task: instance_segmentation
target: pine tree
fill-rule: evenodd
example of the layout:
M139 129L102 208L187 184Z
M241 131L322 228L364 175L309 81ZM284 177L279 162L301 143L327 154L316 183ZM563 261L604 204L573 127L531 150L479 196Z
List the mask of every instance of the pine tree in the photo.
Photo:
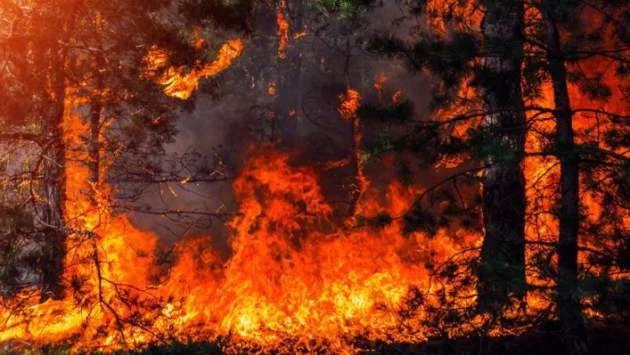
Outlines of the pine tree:
M524 21L524 6L522 1L482 1L478 10L475 2L422 2L416 2L409 10L411 18L418 16L423 19L428 28L415 37L412 43L389 36L376 35L368 45L373 51L406 59L413 69L427 70L440 81L434 92L432 120L417 127L422 133L413 140L425 139L416 149L426 156L427 148L436 158L428 160L435 163L449 156L460 160L467 156L475 159L475 170L484 172L481 181L484 237L478 269L478 310L496 312L509 303L512 295L521 298L525 295L525 185L521 163L524 156L526 121L520 82L523 59ZM468 132L451 134L448 129ZM463 128L452 129L458 125Z
M592 128L583 128L590 126L608 136L619 136L620 132L627 130L621 124L629 117L624 114L630 107L626 94L629 87L622 85L616 86L616 82L622 83L627 76L624 69L628 64L628 43L627 30L622 23L629 10L627 4L604 1L593 3L578 1L544 1L536 6L541 16L533 28L540 29L531 35L531 44L544 53L544 63L553 94L553 114L556 124L555 135L547 138L551 141L553 155L560 161L559 209L558 213L559 229L557 248L558 259L555 296L557 311L567 350L572 353L586 353L585 331L581 304L584 291L580 279L589 277L588 272L581 275L584 262L578 259L579 251L607 254L617 252L611 246L625 239L622 233L605 231L618 231L619 220L628 210L624 203L618 204L616 195L627 185L627 179L617 174L629 161L625 148L627 144L615 139L600 139L599 134L593 139L589 132ZM584 211L593 208L585 204L585 195L595 196L602 194L609 197L596 202L610 211L609 217L596 222L599 226L589 225ZM605 75L597 68L593 69L593 63L606 63L614 74ZM593 184L580 183L584 180L601 179L608 182L607 188L600 188ZM605 271L615 264L622 265L621 259L613 256L610 261L603 261ZM594 238L602 241L599 250L588 248ZM591 122L593 112L602 119ZM600 262L592 259L594 267ZM593 229L597 235L588 229Z
M525 295L525 181L521 165L524 154L525 136L525 115L521 87L521 70L523 59L524 6L521 0L513 1L484 1L485 10L482 28L484 46L483 65L479 79L483 91L485 116L484 121L484 139L498 142L484 160L485 167L483 179L483 213L485 234L481 251L481 261L478 286L478 303L483 308L494 308L496 304L508 304L508 295L513 294L521 298Z

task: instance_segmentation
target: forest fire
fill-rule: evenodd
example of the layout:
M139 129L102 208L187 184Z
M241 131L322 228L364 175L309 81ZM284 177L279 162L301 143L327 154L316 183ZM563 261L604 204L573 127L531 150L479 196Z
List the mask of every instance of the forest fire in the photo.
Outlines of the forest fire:
M74 0L8 1L0 1L0 22L10 29L0 31L0 109L0 352L107 353L202 346L201 353L466 353L495 354L509 352L587 354L604 348L615 354L630 331L630 195L628 30L623 26L630 8L618 2L428 1L418 5L357 0L331 1L214 2L113 0L112 4Z
M367 227L352 231L335 224L320 189L317 174L311 167L291 167L288 155L268 147L254 154L246 163L233 185L241 212L229 223L235 234L231 237L232 257L225 262L213 251L207 238L184 241L177 246L178 260L163 280L155 284L149 282L157 237L132 226L126 217L114 215L109 205L111 190L106 185L89 183L89 170L84 164L87 152L81 150L81 137L87 129L78 115L70 114L64 119L67 152L68 200L65 210L70 229L76 232L69 237L64 279L69 292L64 300L49 300L39 305L36 294L18 295L20 312L8 307L1 315L5 325L0 341L5 342L15 339L41 344L71 340L75 350L98 349L109 350L161 340L166 337L199 340L206 340L229 334L245 344L251 343L264 349L281 349L286 338L296 339L313 350L323 344L338 351L352 349L341 339L360 336L375 340L419 341L427 337L420 324L426 315L417 303L421 297L429 306L434 292L446 292L440 286L432 285L431 274L422 263L440 264L459 249L476 244L478 236L464 232L456 238L443 231L435 239L420 233L405 234L400 219L382 228ZM395 216L408 209L417 191L394 182L382 193L368 190L357 208L368 221L385 212ZM350 91L350 101L344 101L339 111L352 116L358 102L358 93Z

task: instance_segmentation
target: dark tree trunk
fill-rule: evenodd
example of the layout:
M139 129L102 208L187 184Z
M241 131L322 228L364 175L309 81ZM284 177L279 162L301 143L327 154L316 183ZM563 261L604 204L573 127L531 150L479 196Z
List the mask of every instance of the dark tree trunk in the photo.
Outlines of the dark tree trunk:
M486 156L483 180L483 217L485 232L481 253L481 263L478 273L478 306L481 311L497 311L503 305L508 304L510 296L523 297L525 292L525 276L524 261L525 239L524 233L525 217L525 184L521 164L524 151L524 141L525 119L520 82L523 57L523 17L524 9L522 1L514 0L485 0L486 11L482 27L485 49L483 70L480 74L486 115L484 119L484 129L486 133L486 140L484 144L492 145L491 153Z
M89 179L96 189L100 181L100 145L99 140L101 121L101 116L103 108L101 103L96 100L91 104L90 111L90 126L89 124L90 132L90 140L88 144L89 164L89 170L90 172Z
M89 178L91 183L94 184L94 188L98 188L100 181L100 136L102 121L103 105L101 97L104 86L104 79L102 74L98 73L98 68L103 68L106 64L102 54L98 54L95 59L96 66L95 71L97 72L95 86L96 92L92 93L93 96L90 105L89 121L90 137L88 144L89 166L90 173Z
M61 59L56 65L56 72L54 78L55 97L54 110L51 119L43 124L44 132L47 132L48 150L44 153L46 157L43 167L43 180L46 202L44 208L43 215L45 242L44 256L42 266L42 301L51 298L59 299L65 295L61 279L63 272L63 264L66 251L66 226L64 213L66 197L65 146L63 131L63 121L65 113L65 80L64 65L65 59Z
M575 148L572 121L572 112L567 85L567 75L557 27L553 15L553 4L543 3L543 14L547 36L548 56L548 69L551 76L554 94L555 114L557 126L556 140L557 146L557 154L561 168L560 184L561 192L561 200L559 220L560 226L559 239L557 251L558 257L558 272L556 298L558 318L565 333L563 337L567 344L567 350L574 354L585 352L583 338L584 332L578 290L577 270L579 215L579 159Z
M64 43L68 43L68 36L73 34L79 3L75 3L70 17L59 19L58 27L61 34L60 38L53 40L52 46L48 51L40 52L38 56L42 61L46 61L49 55L52 59L50 63L52 69L50 78L53 99L51 103L52 111L50 117L44 117L42 124L42 130L46 143L43 154L45 158L42 167L42 183L45 196L45 203L41 211L45 241L43 256L41 262L42 288L41 301L51 298L60 299L66 296L62 280L66 251L66 242L68 230L65 217L66 191L66 149L63 124L66 113L67 65L70 47L66 45L58 45Z

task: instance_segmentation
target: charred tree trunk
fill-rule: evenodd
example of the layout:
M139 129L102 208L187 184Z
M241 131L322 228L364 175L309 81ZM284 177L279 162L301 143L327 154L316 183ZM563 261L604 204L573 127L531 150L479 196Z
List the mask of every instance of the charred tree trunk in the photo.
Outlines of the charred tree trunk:
M578 282L577 271L579 215L579 158L575 148L574 135L572 124L572 112L567 84L567 75L558 31L553 12L553 4L543 3L543 15L547 37L548 55L548 68L552 82L554 95L555 113L557 127L556 138L556 149L561 168L560 184L561 192L561 201L559 219L560 228L557 252L558 256L558 272L556 298L557 306L557 315L564 333L563 339L567 342L568 352L576 354L585 352L583 337L584 333L578 289Z
M481 253L481 263L478 273L478 306L481 311L496 311L503 305L508 304L510 296L523 297L525 293L525 274L524 261L525 239L524 233L525 217L525 184L521 163L524 152L524 141L525 119L520 82L523 57L523 45L524 9L523 2L518 0L485 0L486 12L482 26L485 50L483 68L480 76L486 114L484 118L484 129L486 133L486 144L492 146L485 160L486 167L483 177L483 217L485 232Z
M65 242L66 236L66 226L64 212L66 197L65 146L63 131L63 121L65 113L65 55L56 64L56 70L54 76L54 109L50 120L43 123L44 132L48 132L48 151L44 152L46 156L43 167L43 181L46 203L44 207L43 215L45 246L42 269L42 301L51 298L59 299L65 295L61 279L66 248Z

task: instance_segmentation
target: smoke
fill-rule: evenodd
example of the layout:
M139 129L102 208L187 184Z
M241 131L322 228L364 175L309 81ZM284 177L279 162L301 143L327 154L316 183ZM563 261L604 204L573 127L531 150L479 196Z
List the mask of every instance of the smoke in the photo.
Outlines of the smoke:
M363 36L374 31L392 31L400 37L402 29L391 25L402 13L398 5L389 2L369 13L369 26L348 34L334 17L327 19L326 32L314 33L316 10L309 8L305 10L302 29L291 28L291 33L301 33L300 38L289 41L289 58L279 58L277 31L275 10L271 8L259 8L252 36L244 40L245 50L227 71L218 77L206 81L191 100L195 106L190 110L181 110L177 125L178 133L173 143L167 146L165 160L195 157L209 165L208 176L218 164L222 172L231 177L239 173L247 143L263 144L273 141L273 120L278 118L279 110L288 108L290 116L298 122L293 133L297 138L290 149L298 152L296 161L309 164L343 159L349 153L352 143L351 125L338 114L339 96L346 91L348 85L360 92L364 102L376 102L386 97L388 101L397 90L415 106L415 119L423 119L427 111L430 81L423 75L412 75L403 61L372 55L362 49ZM229 215L235 212L237 207L232 194L231 179L219 182L173 183L155 185L136 203L143 206L151 206L153 211L163 210L200 211ZM215 246L228 253L227 238L229 234L221 219L206 215L188 214L164 216L158 214L132 213L132 220L138 227L155 232L164 241L169 243L186 236L211 235ZM343 190L352 171L341 168L322 173L322 183L329 198L343 200ZM281 82L290 70L298 70L299 76L295 82ZM373 84L383 74L385 78L381 98ZM383 127L366 125L362 129L367 136L372 131L378 132ZM291 50L299 52L299 57L291 58ZM380 175L387 178L381 165Z

